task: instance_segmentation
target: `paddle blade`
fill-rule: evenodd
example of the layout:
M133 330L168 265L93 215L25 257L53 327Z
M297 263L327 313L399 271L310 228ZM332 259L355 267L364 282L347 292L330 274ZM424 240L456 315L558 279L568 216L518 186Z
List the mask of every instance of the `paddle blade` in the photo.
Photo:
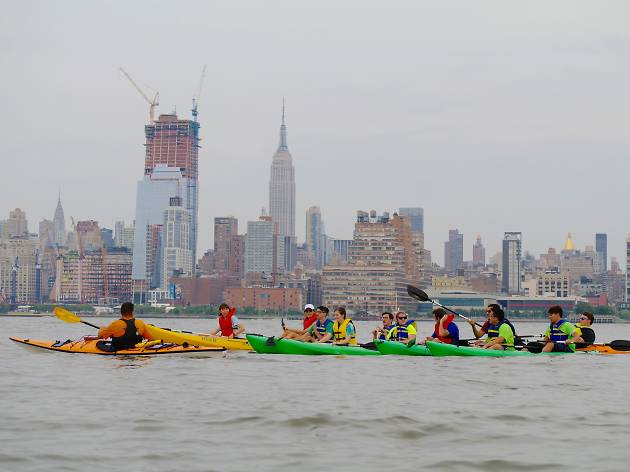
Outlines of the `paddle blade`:
M411 285L407 285L407 293L413 298L423 302L430 301L429 297L428 296L425 292L420 289L416 287Z
M609 346L616 350L625 351L630 350L630 341L628 340L614 340L607 344Z
M70 323L78 323L82 320L75 314L71 312L64 308L56 306L53 310L54 314L63 321Z

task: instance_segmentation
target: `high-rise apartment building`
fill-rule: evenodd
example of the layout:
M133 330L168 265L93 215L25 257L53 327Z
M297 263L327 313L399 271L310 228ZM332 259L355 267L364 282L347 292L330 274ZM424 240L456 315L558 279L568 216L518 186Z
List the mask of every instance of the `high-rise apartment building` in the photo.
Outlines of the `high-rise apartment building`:
M38 241L23 237L23 238L0 239L0 303L15 304L36 302L36 295L41 286L37 288L37 265Z
M626 240L626 268L625 275L626 273L625 295L625 302L630 301L630 236Z
M289 151L287 141L287 130L285 122L285 112L283 103L282 116L282 121L280 129L280 142L277 150L273 157L271 168L269 187L269 209L272 220L278 224L278 234L282 236L295 236L295 179L291 153Z
M322 220L321 212L319 206L308 207L306 214L306 248L310 259L315 268L320 269L324 262L324 250L323 246L324 240L324 224Z
M607 233L596 233L596 241L595 250L597 254L597 269L598 273L605 273L608 269L607 243Z
M522 276L521 272L522 264L522 232L505 232L502 249L502 291L506 294L510 295L514 294L517 295L521 293L521 280Z
M250 221L247 225L247 232L245 240L245 273L264 273L266 277L276 277L281 269L284 265L284 238L278 234L278 224L272 220L271 216L261 216L258 221Z
M423 208L417 207L407 207L405 208L399 208L399 216L408 216L411 226L412 232L417 233L424 233L424 212Z
M25 212L18 208L17 208L9 212L9 217L6 223L7 227L6 231L9 238L22 238L28 236L28 224Z
M480 235L477 235L476 241L473 247L473 266L485 266L486 257L485 254L485 248L482 243Z
M214 251L215 271L220 274L229 274L231 271L230 263L232 262L232 246L234 239L238 234L238 220L233 217L216 217L214 220Z
M448 275L457 275L457 270L463 267L463 234L459 233L458 229L453 230L449 230L449 240L444 243L445 253L445 269Z
M164 114L159 116L158 120L145 126L146 148L144 173L145 177L151 177L159 166L177 169L181 172L182 186L177 193L173 193L167 197L178 196L182 198L184 208L190 211L192 219L189 247L193 255L193 261L196 261L198 226L198 161L199 139L199 125L197 121L180 119L174 114ZM168 199L165 204L161 205L161 209L168 205Z
M190 277L193 273L193 266L192 251L189 246L190 240L190 233L192 226L192 216L190 211L183 207L183 203L180 197L170 197L169 207L164 210L164 216L162 232L162 276L161 285L164 290L168 290L169 286L169 279L174 276L181 277Z

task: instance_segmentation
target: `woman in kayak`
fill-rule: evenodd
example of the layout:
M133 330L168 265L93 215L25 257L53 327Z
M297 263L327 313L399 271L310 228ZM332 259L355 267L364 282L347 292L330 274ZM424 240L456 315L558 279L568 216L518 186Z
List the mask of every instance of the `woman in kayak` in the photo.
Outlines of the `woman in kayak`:
M415 342L417 334L415 323L414 321L408 319L407 313L401 311L396 313L396 323L390 331L388 335L388 340L401 342L406 344L408 343Z
M239 323L238 319L235 315L236 311L236 307L230 308L228 304L222 303L219 307L218 327L209 333L211 335L216 335L220 332L222 337L232 338L236 338L237 336L245 331L245 326Z
M459 330L457 326L453 321L455 315L449 314L444 308L434 308L433 313L436 322L435 324L434 331L431 336L426 338L426 341L431 341L444 343L458 345L459 341Z
M151 338L143 321L134 318L134 304L130 302L126 302L121 305L120 311L121 313L121 318L100 329L97 336L86 336L85 340L102 339L111 338L111 342L100 341L95 345L99 349L108 352L114 352L119 350L128 349L145 339L150 340Z
M335 321L333 325L333 340L335 344L344 345L357 345L356 336L356 329L351 319L347 317L345 307L340 307L335 310Z

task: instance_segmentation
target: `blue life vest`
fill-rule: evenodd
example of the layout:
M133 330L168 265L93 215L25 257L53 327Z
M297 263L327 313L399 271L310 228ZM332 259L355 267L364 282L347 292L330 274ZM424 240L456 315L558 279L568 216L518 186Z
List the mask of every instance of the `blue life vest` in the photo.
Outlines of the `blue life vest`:
M559 329L564 323L567 323L567 320L561 319L556 323L550 323L550 328L549 326L550 334L549 339L554 342L565 341L568 339L568 335Z
M415 322L412 320L408 320L407 322L401 325L400 323L395 324L393 330L395 330L393 334L395 334L389 339L393 339L398 341L408 339L409 337L408 330L408 326Z
M391 325L388 327L383 327L384 332L381 332L377 339L381 340L385 340L389 339L387 337L389 333L395 326L396 325Z
M332 325L334 323L329 319L325 319L323 323L321 323L318 319L315 324L315 330L321 335L319 336L323 336L327 334L327 327Z

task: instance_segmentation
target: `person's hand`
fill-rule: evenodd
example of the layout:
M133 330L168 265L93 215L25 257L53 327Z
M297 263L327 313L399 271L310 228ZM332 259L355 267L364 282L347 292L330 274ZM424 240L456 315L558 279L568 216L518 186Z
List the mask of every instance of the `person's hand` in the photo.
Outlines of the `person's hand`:
M475 326L475 321L471 319L468 319L468 323L472 326Z
M229 339L233 339L234 338L234 334L233 333L229 335L228 338Z

